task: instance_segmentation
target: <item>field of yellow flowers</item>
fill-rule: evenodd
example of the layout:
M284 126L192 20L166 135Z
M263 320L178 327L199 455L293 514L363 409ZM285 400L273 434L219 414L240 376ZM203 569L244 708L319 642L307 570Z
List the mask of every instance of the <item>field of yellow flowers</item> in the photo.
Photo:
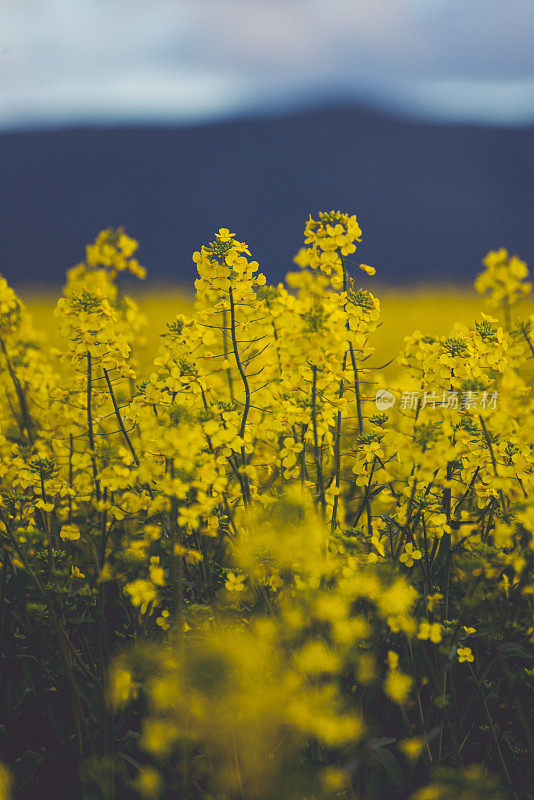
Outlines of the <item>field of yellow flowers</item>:
M527 265L504 250L489 252L475 285L480 297L385 294L383 305L370 289L375 269L357 261L356 249L362 233L355 216L333 211L309 219L294 271L279 286L270 286L246 246L224 227L192 257L198 272L195 297L150 295L141 304L123 293L123 275L144 277L133 240L121 229L103 231L86 250L85 260L68 271L66 286L52 313L46 302L30 302L34 315L0 276L0 799L149 800L525 800L534 798L532 729L534 504L533 319Z

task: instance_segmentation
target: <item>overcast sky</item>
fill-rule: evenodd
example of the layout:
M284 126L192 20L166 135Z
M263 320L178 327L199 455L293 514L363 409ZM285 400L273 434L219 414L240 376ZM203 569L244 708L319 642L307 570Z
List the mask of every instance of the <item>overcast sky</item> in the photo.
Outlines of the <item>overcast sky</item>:
M363 101L402 113L456 121L522 124L534 121L534 0L0 0L0 128L111 122L195 122L240 114L276 111L324 101Z

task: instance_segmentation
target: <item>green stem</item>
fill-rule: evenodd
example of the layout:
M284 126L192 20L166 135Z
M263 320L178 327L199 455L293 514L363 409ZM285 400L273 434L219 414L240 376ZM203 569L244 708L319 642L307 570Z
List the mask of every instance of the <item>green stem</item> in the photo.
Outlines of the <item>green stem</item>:
M139 464L139 460L123 421L115 396L107 369L103 368L105 378L117 420L124 438L129 449L135 464L138 468Z
M492 718L487 702L485 694L472 667L470 662L467 662L475 683L483 702L484 707L494 741L504 773L507 782L512 789L513 796L518 800L517 795L513 789L512 781L501 749Z
M226 370L227 381L229 390L230 400L233 405L235 397L234 396L233 381L232 372L230 366ZM227 328L227 311L225 307L222 312L223 316L223 326L222 330L223 348L223 354L226 350L225 332Z
M95 448L92 409L92 357L88 350L86 354L87 363L86 380L87 385L86 390L86 403L87 425L88 440L91 453L91 461L93 478L95 486L95 490L97 501L101 500L100 484L97 475L97 470L95 454Z
M355 393L359 432L361 437L364 433L364 424L360 386L359 373L354 348L352 342L348 340L350 359L354 377L354 389ZM372 535L372 509L369 497L367 497L365 505L367 518L368 532ZM345 262L340 252L338 251L342 266L343 278L343 291L347 292L348 284ZM347 318L346 325L347 335L350 336L350 326Z
M8 370L18 401L22 419L23 426L26 430L27 435L30 446L33 446L34 440L32 429L31 417L28 408L25 395L11 362L3 339L0 336L0 348L5 358Z
M342 417L341 410L338 410L336 422L334 459L335 465L335 486L337 490L340 486L341 468L341 439ZM331 523L331 533L334 533L337 525L337 513L339 498L338 494L335 494L333 502L333 507ZM338 396L339 401L343 398L344 390L343 376L340 381ZM345 351L342 366L342 372L344 373L346 367L347 351Z
M326 504L322 466L322 454L319 446L317 422L317 408L316 404L317 398L317 373L318 369L316 365L312 365L312 402L311 411L314 445L314 458L316 469L316 494L319 499L324 517L326 510Z
M237 368L243 384L245 395L245 399L240 429L240 436L243 440L243 444L241 447L241 459L243 468L247 467L247 460L244 442L247 420L250 409L251 397L249 382L241 361L236 334L236 325L235 306L232 286L229 290L231 325L231 335L233 350ZM251 500L248 476L245 472L243 483L243 498L246 506Z
M483 433L485 442L490 454L493 469L495 477L498 478L498 472L497 463L492 444L491 437L485 424L483 417L479 414L479 420ZM510 519L504 496L502 489L499 489L499 496L505 522L509 524Z

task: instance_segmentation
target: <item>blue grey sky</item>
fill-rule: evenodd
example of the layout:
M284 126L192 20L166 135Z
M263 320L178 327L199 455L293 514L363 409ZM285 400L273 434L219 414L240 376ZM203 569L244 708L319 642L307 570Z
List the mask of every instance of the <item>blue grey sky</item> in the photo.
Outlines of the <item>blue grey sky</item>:
M86 124L150 122L189 123L247 114L276 112L324 102L363 102L398 113L439 120L520 125L534 123L534 0L0 0L0 129Z

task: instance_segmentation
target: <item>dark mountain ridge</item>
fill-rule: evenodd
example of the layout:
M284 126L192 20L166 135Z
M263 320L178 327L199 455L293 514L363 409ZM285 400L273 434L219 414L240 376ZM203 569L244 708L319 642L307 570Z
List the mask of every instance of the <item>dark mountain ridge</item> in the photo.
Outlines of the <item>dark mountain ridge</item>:
M83 258L84 247L102 227L123 225L141 243L139 257L154 282L191 283L195 275L191 255L223 225L247 243L270 282L277 282L292 265L292 257L302 243L302 230L309 213L336 208L356 213L365 235L356 258L377 268L377 281L394 284L421 282L467 283L473 279L487 250L504 246L528 260L534 251L534 129L444 125L405 120L358 108L329 108L281 117L243 120L191 127L108 127L1 133L0 138L0 272L16 285L61 283L65 269Z

